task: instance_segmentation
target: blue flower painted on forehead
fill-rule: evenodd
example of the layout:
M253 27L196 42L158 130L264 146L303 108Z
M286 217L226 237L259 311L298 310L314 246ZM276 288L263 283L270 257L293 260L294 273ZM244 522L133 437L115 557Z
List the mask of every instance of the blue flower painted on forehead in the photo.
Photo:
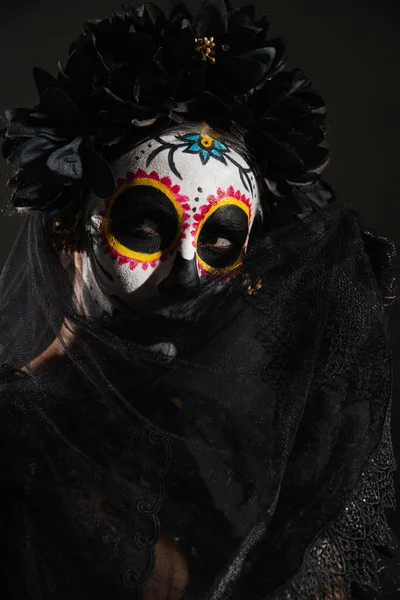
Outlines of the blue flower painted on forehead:
M190 133L174 136L178 143L174 142L169 142L159 135L154 138L159 144L151 153L147 159L146 166L149 167L154 159L162 152L167 151L169 165L171 170L178 178L182 180L182 176L177 169L174 158L175 152L179 149L186 153L199 155L203 166L206 165L210 158L215 158L226 166L230 163L238 169L241 180L245 189L253 194L253 186L250 175L252 170L249 166L245 166L238 163L231 155L231 149L222 142L202 133L194 132L188 132Z
M203 165L207 164L207 163L210 158L214 158L226 165L227 163L224 155L231 151L226 145L219 141L214 139L207 135L203 135L199 133L190 133L178 137L179 140L187 142L187 146L183 151L187 153L199 155Z

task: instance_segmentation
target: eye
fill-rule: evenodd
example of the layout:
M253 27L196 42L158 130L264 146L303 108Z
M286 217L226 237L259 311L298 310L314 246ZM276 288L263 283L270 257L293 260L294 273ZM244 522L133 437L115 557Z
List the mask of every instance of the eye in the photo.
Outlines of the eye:
M122 192L113 203L108 216L107 231L112 237L113 247L117 249L120 254L143 260L157 253L161 253L168 249L178 237L180 230L180 218L174 204L162 190L148 185L135 185Z
M145 249L147 253L154 253L159 251L162 245L162 236L160 226L152 220L145 219L136 223L129 223L126 225L127 233L130 239L131 246L141 247Z
M208 238L210 239L202 240L201 245L204 246L211 248L224 250L222 249L229 249L233 246L233 242L232 242L228 239L225 237L215 235L215 236Z
M159 234L160 232L160 228L158 224L152 220L144 219L142 223L135 224L132 228L132 232L134 233L138 232L142 232L145 234Z
M248 216L242 208L233 204L219 206L200 226L197 241L197 250L198 258L204 268L215 269L225 269L237 264L241 256L248 232Z
M188 227L184 222L190 217L185 211L189 210L188 198L180 193L180 186L172 182L168 176L161 177L155 170L148 173L139 168L135 173L131 171L126 171L126 179L118 177L118 185L112 197L104 201L104 210L99 213L102 217L100 234L102 244L113 260L117 259L119 265L126 265L133 271L139 264L145 271L149 266L157 267L158 262L175 250L179 242L183 229Z

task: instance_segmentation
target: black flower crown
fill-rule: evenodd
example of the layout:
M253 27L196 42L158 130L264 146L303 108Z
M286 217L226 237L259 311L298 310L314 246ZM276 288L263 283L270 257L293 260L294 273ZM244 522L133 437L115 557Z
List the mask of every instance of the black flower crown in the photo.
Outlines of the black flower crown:
M324 124L326 113L324 102L300 70L285 70L283 41L279 38L268 40L269 24L266 17L256 20L253 6L233 10L226 0L206 0L194 19L183 5L176 6L168 17L156 5L144 4L138 8L124 8L114 11L108 19L87 22L79 38L71 45L67 62L56 78L40 69L33 70L40 101L33 109L7 110L8 125L2 130L4 157L17 168L9 183L13 191L12 202L15 207L60 212L89 188L102 198L112 194L114 183L110 164L111 158L146 131L186 120L205 120L222 129L238 124L245 132L245 140L255 156L260 170L272 191L278 197L284 196L289 188L314 184L328 161Z

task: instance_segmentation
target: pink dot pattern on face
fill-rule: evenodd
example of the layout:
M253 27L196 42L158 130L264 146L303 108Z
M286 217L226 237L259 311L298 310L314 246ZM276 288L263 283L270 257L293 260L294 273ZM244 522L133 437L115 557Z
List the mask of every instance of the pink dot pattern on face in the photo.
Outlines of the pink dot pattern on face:
M196 239L198 231L200 227L204 222L212 208L216 206L225 199L232 198L242 203L248 208L249 214L249 225L250 225L252 214L252 209L250 199L239 191L234 189L231 185L225 190L218 188L216 195L209 195L207 201L193 217L194 222L190 233L193 238L192 244L195 249L197 245ZM202 264L199 261L198 266L201 275L210 278L214 277L215 273L204 268ZM223 276L221 280L222 283L230 280L237 274L233 271Z
M116 261L120 265L128 264L131 271L140 266L145 271L150 267L155 268L160 261L165 261L167 257L174 253L179 243L179 238L172 247L159 258L150 260L129 257L124 255L111 245L105 232L105 219L109 208L121 188L130 184L139 179L147 179L159 183L166 188L173 194L175 201L182 207L182 230L180 238L186 235L185 231L189 226L188 221L190 217L189 211L190 209L189 198L180 194L180 186L172 183L170 177L160 177L156 171L152 171L148 173L142 169L138 169L136 172L126 171L126 178L117 178L117 186L112 196L105 200L105 209L100 212L101 220L100 224L101 236L101 242L105 253L109 254L110 258Z
M207 199L207 204L204 204L200 209L193 217L193 227L190 233L194 238L192 243L196 247L196 238L198 229L205 219L210 210L217 205L224 199L229 198L233 198L243 203L249 209L250 221L251 219L251 203L249 198L244 194L230 186L227 190L225 190L218 188L216 195L209 195Z

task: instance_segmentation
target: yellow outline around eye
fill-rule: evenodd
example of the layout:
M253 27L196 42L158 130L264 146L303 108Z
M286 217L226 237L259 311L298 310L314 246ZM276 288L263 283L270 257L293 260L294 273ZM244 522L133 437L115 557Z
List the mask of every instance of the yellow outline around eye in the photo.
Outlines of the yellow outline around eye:
M104 221L104 233L109 244L120 254L129 258L135 259L141 262L150 262L161 258L161 256L171 250L181 236L183 225L183 210L181 206L170 189L159 181L149 178L138 178L124 184L116 191L109 204L106 211ZM112 206L119 195L128 188L139 185L152 186L160 191L169 198L175 207L178 215L178 232L173 242L167 249L154 253L146 253L136 252L124 246L115 238L111 232L110 219L110 214Z
M232 197L226 197L221 200L208 211L203 220L198 226L196 234L196 249L198 244L198 238L205 223L208 219L216 210L222 206L231 205L236 205L247 214L248 220L248 224L250 227L250 209L244 202ZM228 267L220 268L212 267L203 261L197 253L197 258L200 265L208 272L228 273L237 268L241 264L244 251L244 247L243 247L236 262Z

